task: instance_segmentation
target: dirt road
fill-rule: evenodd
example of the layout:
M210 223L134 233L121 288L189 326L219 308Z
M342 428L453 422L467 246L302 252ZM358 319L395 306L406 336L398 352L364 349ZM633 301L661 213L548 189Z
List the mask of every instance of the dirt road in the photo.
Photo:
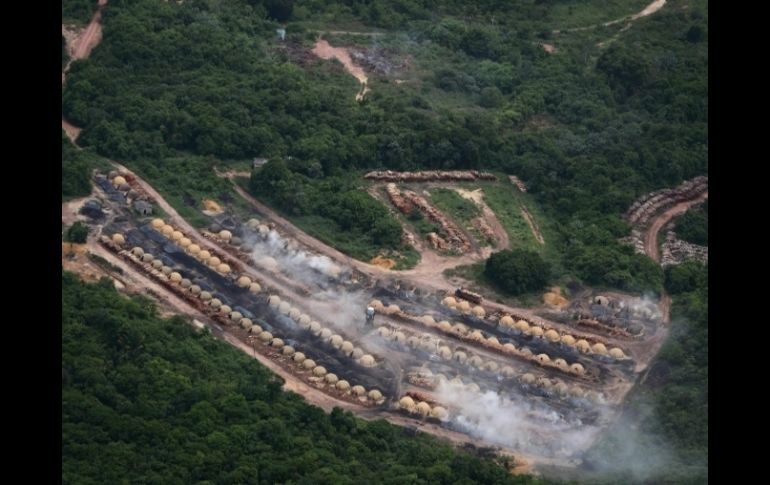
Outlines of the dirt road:
M112 161L115 166L125 173L131 174L144 191L159 205L168 216L168 222L179 228L192 240L201 247L234 257L229 252L212 241L204 237L177 212L150 184L122 165ZM242 265L244 273L256 280L265 282L278 289L293 301L296 306L307 311L305 304L307 296L298 292L298 285L290 281L284 275L271 272L265 268L260 271L251 266Z
M645 253L656 262L660 263L660 258L658 242L658 234L661 228L665 226L671 219L683 215L691 206L705 201L708 197L708 190L697 198L679 203L665 211L656 217L650 225L644 235L644 243Z
M67 48L70 58L62 73L62 86L64 86L66 75L72 62L76 60L87 58L91 52L102 39L101 14L102 8L107 4L107 0L99 0L97 9L86 28L73 37L72 32L62 24L62 33L65 37L67 41ZM62 129L74 144L81 131L81 129L68 122L62 114Z
M361 89L356 96L356 100L361 101L369 89L367 86L368 79L362 67L358 66L353 62L347 49L343 47L333 47L325 40L319 38L311 52L318 57L322 59L327 60L334 58L341 62L347 71L357 79L361 84Z
M459 257L445 257L428 250L421 252L421 261L414 269L400 271L386 270L377 266L356 260L346 255L318 240L308 235L301 230L266 206L255 199L242 188L234 183L235 191L260 212L269 218L285 233L313 250L356 269L374 278L400 278L407 277L411 280L429 288L445 290L450 286L443 274L444 270L461 265L470 264L483 260L483 255L477 254L469 254Z
M90 55L91 50L101 41L102 30L101 23L101 9L107 4L107 0L99 0L98 7L85 31L78 40L78 44L74 49L73 59L76 60L86 58Z
M556 29L553 33L568 32L574 32L587 30L601 26L609 26L623 22L631 22L652 14L658 11L666 4L666 0L654 0L641 11L635 14L617 19L598 24L595 24L584 27L565 29L561 31Z
M321 33L325 33L333 35L348 35L369 36L381 36L387 34L384 32L372 32L350 31L334 31L316 30L315 32Z
M536 240L542 245L546 244L545 243L544 239L539 229L535 223L533 218L527 207L522 204L521 209L522 216L523 216L529 226L532 233Z

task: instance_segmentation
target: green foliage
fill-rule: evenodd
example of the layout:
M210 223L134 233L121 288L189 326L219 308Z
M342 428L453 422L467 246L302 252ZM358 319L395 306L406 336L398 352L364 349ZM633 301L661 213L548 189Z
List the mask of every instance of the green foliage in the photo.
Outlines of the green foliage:
M186 219L197 227L203 227L211 221L201 213L203 206L202 199L207 198L222 202L229 200L233 197L231 186L227 180L216 176L215 167L218 163L211 157L187 156L166 157L159 160L155 159L138 159L129 164L141 177L151 181L155 189ZM237 202L241 199L233 199Z
M708 266L692 261L681 264L667 267L665 273L665 287L666 291L673 295L691 292L699 288L708 286Z
M677 237L686 241L696 244L708 246L708 200L699 207L690 210L680 217L675 220L675 230Z
M525 476L513 476L498 464L466 454L426 434L408 435L406 431L383 420L367 421L356 419L350 412L337 409L327 414L295 394L281 392L282 381L251 357L204 333L197 333L179 317L160 319L154 305L141 296L128 299L119 295L107 278L96 284L81 284L72 273L62 273L62 483L331 483L474 483L525 484L545 482Z
M82 244L86 242L89 230L88 231L88 226L77 220L67 231L65 240L69 242Z
M512 248L526 249L539 252L544 250L543 246L538 243L522 214L522 205L528 202L528 207L532 210L534 205L531 200L527 200L517 192L513 185L507 182L495 183L485 182L481 184L484 192L484 200L493 212L507 233ZM541 231L546 231L546 218L533 213L536 222ZM549 233L545 233L546 249L552 246L554 242Z
M66 40L64 36L62 35L62 68L63 70L69 60L69 56L67 52L66 45Z
M62 0L62 23L87 24L97 8L98 0Z
M548 2L377 0L369 2L295 1L292 15L319 22L400 29L405 35L385 35L377 40L401 58L410 58L409 82L397 85L391 79L372 72L368 100L360 104L353 99L358 83L335 63L305 59L301 44L276 46L274 22L266 20L265 2L254 7L247 2L163 2L139 0L113 3L105 12L105 38L89 60L74 64L63 97L63 113L84 129L80 143L94 147L102 154L124 161L193 155L242 160L258 156L290 156L301 168L289 170L316 179L367 168L410 169L491 169L519 176L554 226L546 250L567 254L557 265L587 281L626 288L661 287L661 274L607 239L629 235L619 217L638 196L708 172L708 69L707 1L694 0L686 11L667 7L621 31L622 25L555 34L549 32L587 22L594 23L637 12L642 2L586 0L567 4ZM601 246L609 250L598 258L611 265L602 269L591 264L590 257ZM550 56L538 45L547 38L559 51Z
M597 70L604 73L607 77L610 85L614 90L620 92L624 98L634 93L647 82L650 69L648 62L643 55L636 51L613 44L611 47L600 56L597 62Z
M593 285L604 285L629 291L643 292L650 290L659 293L662 287L662 271L659 265L645 255L635 253L631 247L619 244L614 240L604 238L603 242L584 244L574 241L568 246L565 264L582 278L584 282Z
M536 252L519 249L501 251L493 254L487 259L484 271L485 276L497 286L506 292L515 295L540 290L548 283L550 272L550 267Z
M708 272L705 266L689 263L667 269L667 284L674 293L671 314L670 333L642 384L632 390L625 405L626 416L610 429L599 446L588 454L590 460L601 460L611 463L626 459L634 461L642 457L656 456L661 459L649 469L641 472L645 476L652 476L646 483L678 483L706 483L708 471ZM633 454L626 458L631 448Z
M294 162L294 169L306 173L291 171L286 160L272 159L257 171L252 173L248 188L254 196L270 203L286 214L293 216L303 229L311 228L310 233L354 257L367 260L383 252L403 249L401 242L401 227L384 206L355 184L355 178L338 176L315 179L304 174L309 172Z
M291 16L293 9L294 0L263 0L263 4L267 11L267 14L272 18L280 22L288 20Z
M86 154L79 152L62 129L62 149L61 153L62 171L62 198L71 197L86 196L91 192L90 173L91 165Z
M440 209L453 218L461 222L466 223L472 219L481 215L481 210L472 202L460 196L457 192L447 189L435 189L430 192L431 201Z

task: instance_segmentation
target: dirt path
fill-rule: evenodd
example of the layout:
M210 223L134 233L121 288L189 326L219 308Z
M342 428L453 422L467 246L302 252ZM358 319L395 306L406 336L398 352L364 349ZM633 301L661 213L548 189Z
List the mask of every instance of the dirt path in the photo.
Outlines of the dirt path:
M361 89L356 96L356 100L361 101L369 90L367 86L368 79L362 67L355 64L351 58L347 48L341 47L333 47L325 40L319 38L311 52L318 57L325 60L336 59L343 64L346 70L358 80L361 84Z
M63 70L62 75L62 86L64 86L66 75L72 62L89 57L90 53L98 44L102 40L101 12L102 8L107 4L107 0L99 0L97 9L87 27L80 31L73 31L62 24L62 34L66 38L67 48L70 59ZM74 144L82 129L73 125L65 119L62 114L62 129Z
M530 228L533 235L538 242L542 245L546 244L545 243L544 239L531 214L526 206L522 204L521 207L521 211L522 215L526 221Z
M595 28L599 26L609 26L623 22L631 22L652 14L658 11L666 4L666 0L654 0L641 11L635 14L606 22L582 27L559 30L554 30L553 33L568 32L574 32L587 30Z
M497 249L501 250L510 248L510 241L507 233L494 212L489 207L484 200L484 194L482 188L471 191L456 187L452 188L462 197L473 202L482 210L482 217L492 230L497 243Z
M400 271L389 270L370 264L356 260L346 255L318 240L308 235L271 209L255 199L239 185L233 184L237 193L256 209L270 219L285 233L313 250L356 269L374 278L401 278L408 277L411 281L434 290L445 290L451 286L443 274L444 270L461 265L472 264L485 259L483 254L469 254L459 257L441 256L430 250L421 251L421 261L414 269ZM219 174L231 178L235 175L233 171ZM173 213L163 207L168 214Z
M315 32L322 33L326 33L332 35L347 35L370 36L381 36L386 34L386 32L372 32L350 31L335 31L317 30L313 31Z
M73 50L73 59L76 60L86 58L89 56L93 48L100 42L102 37L101 16L101 9L107 4L107 0L99 0L97 9L92 18L88 26L78 40L77 44Z
M74 144L82 129L73 125L69 122L62 116L61 124L62 122L62 128L67 136ZM77 148L80 149L80 147L76 145Z
M318 240L308 235L270 208L266 206L251 196L250 194L237 184L233 183L233 187L239 195L258 211L275 223L275 225L288 235L315 251L336 260L344 263L365 273L382 275L386 274L382 269L376 266L358 261L348 256ZM232 179L237 173L228 172L222 175Z
M272 360L256 351L251 346L223 330L223 328L196 309L97 243L98 234L92 234L87 244L88 251L103 258L123 271L118 279L128 293L151 294L158 301L161 312L166 314L177 313L191 317L201 322L210 330L215 338L224 341L258 361L284 380L283 390L296 393L312 404L320 407L326 412L330 412L336 407L355 412L358 417L369 420L385 419L393 424L407 427L439 437L455 445L473 444L478 447L489 447L488 443L461 433L424 421L379 409L368 409L343 400L338 399L315 388L302 381ZM531 459L507 448L501 448L501 453L510 456L515 456L518 460L527 462ZM102 268L94 267L103 274L107 274Z
M708 198L708 190L696 198L688 201L680 202L662 213L655 218L646 231L644 235L644 243L645 253L656 262L660 263L660 258L658 242L658 234L661 228L665 226L671 219L683 215L692 206L700 203L704 201Z

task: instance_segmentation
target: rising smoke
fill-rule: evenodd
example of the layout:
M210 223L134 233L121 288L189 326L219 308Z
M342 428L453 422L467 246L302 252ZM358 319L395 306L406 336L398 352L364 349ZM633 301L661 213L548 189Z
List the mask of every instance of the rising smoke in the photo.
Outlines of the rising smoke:
M477 438L519 451L524 454L553 460L554 467L546 467L541 471L548 474L547 468L559 470L553 474L572 479L585 478L575 474L574 465L582 462L590 471L591 479L604 479L609 476L620 476L627 481L651 480L671 463L670 454L664 445L649 446L651 437L641 435L626 417L615 418L606 407L582 401L580 405L592 407L585 414L599 415L589 423L574 415L567 416L542 400L490 391L475 391L457 382L441 381L435 391L436 400L450 408L450 426ZM387 365L394 369L406 367L409 356L393 351L363 325L364 314L370 295L362 291L352 291L339 283L345 271L327 257L312 254L297 248L295 244L271 230L264 237L253 233L244 234L244 242L254 248L250 256L258 265L283 274L315 290L307 301L336 328L370 353L387 357ZM629 303L629 310L635 313L658 317L659 313L654 297L645 295L640 301ZM598 446L602 429L612 420L616 421L602 435Z
M533 400L516 399L512 396L505 396L493 391L485 391L475 392L463 385L449 381L442 381L435 392L440 401L453 409L450 416L453 424L464 432L487 441L519 450L526 454L567 459L586 449L595 440L599 430L598 426L585 424L578 418L569 419L552 409Z
M275 231L271 229L264 238L254 234L245 236L246 243L253 247L251 257L256 263L273 271L280 271L292 278L308 285L326 287L330 278L339 278L342 272L341 268L334 263L330 258L322 255L314 255L297 248L293 241L286 240Z

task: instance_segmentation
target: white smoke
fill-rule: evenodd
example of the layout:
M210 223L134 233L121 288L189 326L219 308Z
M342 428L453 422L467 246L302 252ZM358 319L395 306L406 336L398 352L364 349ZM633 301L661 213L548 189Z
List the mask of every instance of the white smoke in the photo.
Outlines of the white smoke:
M254 248L251 253L252 259L259 265L271 271L279 271L294 279L310 285L325 286L330 278L339 278L343 270L329 258L323 255L315 255L299 249L293 241L285 239L274 230L270 230L264 238L258 235L248 235L243 239Z
M632 299L625 301L632 316L647 318L653 320L660 320L662 317L657 298L652 294L645 294L640 298Z
M450 421L463 431L475 437L529 454L551 458L570 458L588 448L595 440L600 429L598 426L585 424L578 418L568 419L553 409L541 404L535 399L519 400L490 391L475 392L464 385L449 381L442 381L436 389L436 395L439 401L450 408Z

